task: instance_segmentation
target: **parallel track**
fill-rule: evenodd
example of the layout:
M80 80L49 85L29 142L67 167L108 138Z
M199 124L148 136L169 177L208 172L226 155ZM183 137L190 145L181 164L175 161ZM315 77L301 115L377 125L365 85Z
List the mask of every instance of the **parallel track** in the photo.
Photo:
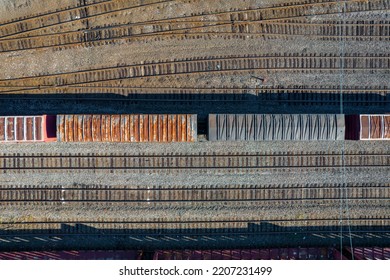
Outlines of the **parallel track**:
M199 202L206 203L220 202L241 205L248 202L255 202L263 204L270 203L274 205L278 205L309 203L315 202L321 204L339 204L341 198L356 202L362 205L368 201L390 201L390 185L364 184L353 184L345 186L336 184L317 186L311 185L287 185L266 186L262 185L212 186L208 185L196 186L153 186L149 187L141 186L98 186L94 185L70 186L57 185L53 186L34 186L30 185L12 186L0 186L0 205L25 205L31 203L42 205L47 203L51 204L74 203L127 203L131 203L131 206L148 203L160 204L173 204L184 203L188 205Z
M258 172L262 170L269 170L282 171L327 169L331 170L338 169L344 166L348 169L353 168L385 168L390 166L390 154L384 152L371 154L367 153L349 154L312 154L304 153L297 153L267 154L266 153L250 154L233 153L229 154L208 154L204 153L196 154L141 155L113 154L4 154L0 155L0 173L17 173L29 171L61 171L84 172L88 170L104 172L167 172L171 173L195 171L200 172L220 171L237 173L248 172Z
M276 22L264 23L261 21L247 21L231 22L211 22L197 21L174 23L164 23L148 25L136 24L91 29L86 31L82 31L68 32L50 35L41 35L24 38L17 38L5 40L0 40L0 52L6 52L18 50L35 49L48 47L71 46L87 42L106 41L111 41L117 39L143 40L147 37L153 37L158 38L162 36L174 35L178 38L184 35L193 34L204 37L213 35L244 34L252 37L257 36L274 38L278 37L287 39L298 36L308 36L312 39L330 40L339 41L341 33L346 40L361 41L386 41L390 40L390 22L386 21L361 23L349 22L343 25L346 29L341 29L341 25L336 21L332 22L328 21L322 24L315 24L283 22Z
M205 58L195 58L183 60L169 61L157 61L147 62L125 66L120 66L78 71L59 74L45 75L34 77L25 77L12 79L0 80L1 93L28 93L28 90L38 89L45 86L47 91L51 87L59 87L73 85L81 85L105 81L112 81L124 79L131 79L143 77L159 77L175 75L182 75L208 73L226 73L252 72L256 70L271 71L284 71L300 73L339 73L342 62L343 60L344 72L354 72L385 73L389 71L390 67L390 58L385 54L368 55L364 56L357 54L348 54L341 60L339 56L334 54L310 54L302 55L281 53L260 56L256 55L248 55L240 57L234 56L215 57ZM15 90L11 87L15 87L24 88Z
M259 8L253 8L242 10L199 12L192 13L191 16L183 16L179 17L139 22L133 22L131 23L158 24L164 22L177 22L190 19L201 20L206 20L210 17L219 21L236 21L249 20L253 21L266 20L291 19L307 16L338 14L344 6L338 1L327 1L310 0L302 2ZM127 7L128 4L118 5L107 4L103 3L93 9L87 8L79 8L75 11L58 13L55 17L51 17L50 20L42 20L28 21L3 29L1 33L3 38L8 38L24 36L35 36L43 34L50 34L62 32L58 29L54 31L50 29L54 26L61 26L67 23L86 21L89 19L110 14L109 18L121 16L120 12L128 10L135 7ZM390 9L390 3L385 0L376 0L368 2L361 0L353 0L349 1L345 1L345 13L352 13ZM171 1L161 1L156 3L148 3L144 5L160 4L166 2L173 2ZM125 22L118 22L113 25L127 24L129 20ZM67 30L76 30L71 25Z
M257 218L251 219L234 218L226 219L200 219L194 220L179 218L175 219L157 218L151 220L145 219L130 220L106 219L84 220L80 219L57 221L17 222L3 222L0 226L0 236L5 236L17 233L21 235L26 234L41 234L48 233L62 235L76 234L97 235L138 235L181 235L185 234L194 236L205 235L211 236L214 234L218 235L223 234L229 235L246 234L251 234L255 235L262 234L298 232L307 234L312 233L340 233L340 222L339 218L329 218L317 219L313 218L299 219L287 219L282 216L280 218L272 219L265 221ZM390 220L389 216L368 216L349 219L352 233L367 232L378 232L382 233L389 232ZM344 230L349 229L344 224Z
M78 88L73 91L61 91L46 93L45 97L31 96L18 96L6 97L0 96L0 100L14 101L19 103L25 101L36 102L50 104L50 102L70 102L78 104L99 103L109 102L115 104L126 106L133 105L183 105L201 105L214 103L218 105L225 104L234 104L241 105L245 104L252 105L264 105L268 106L273 105L296 106L300 107L309 105L318 106L335 106L340 104L339 95L319 92L313 92L306 94L293 92L277 93L257 91L255 95L248 90L241 93L225 90L223 93L213 90L203 93L183 90L161 91L154 94L150 92L143 93L143 90L136 91L123 88L105 89L97 88L87 88ZM344 96L343 104L347 107L366 106L382 106L390 103L390 99L384 95L369 95L363 92L362 94L348 95ZM128 96L123 98L119 97L103 97L91 96L97 93L108 94L118 94ZM61 97L55 97L56 92L58 94L69 93L69 96ZM81 97L73 94L84 94ZM90 97L84 96L91 93Z
M33 14L31 13L28 15L0 22L0 28L2 28L7 25L11 24L15 24L23 22L27 20L30 20L42 18L46 16L55 15L56 15L60 12L69 11L73 9L79 9L81 5L84 9L85 7L104 2L111 2L114 0L79 0L79 2L75 5L66 6L64 7L58 8L54 10L49 10L45 12L40 12Z
M110 0L106 1L95 1L89 5L85 1L81 0L82 4L78 7L73 7L65 8L62 10L47 13L28 18L11 21L0 25L0 39L22 35L30 36L32 31L39 31L46 28L72 22L80 22L83 26L86 24L85 28L88 28L88 24L85 23L88 19L103 14L132 9L158 4L173 2L175 0L147 0L125 1L114 1Z
M184 87L179 88L171 87L136 87L109 85L103 82L89 85L52 88L48 91L44 88L32 90L18 94L0 95L0 100L17 103L24 102L38 102L41 106L45 104L49 106L54 102L68 102L78 104L99 104L108 102L116 106L147 105L167 106L178 105L205 105L214 104L218 105L227 104L266 106L276 105L300 107L305 106L340 106L340 91L337 86L326 88L318 88L309 86L277 88L263 86L252 88L204 88L200 87L196 88ZM343 104L347 107L355 108L360 107L374 106L383 108L383 113L388 113L383 106L390 103L390 90L384 88L344 87ZM19 91L17 87L13 90Z
M340 40L340 34L346 40L390 41L390 21L365 23L346 22L342 31L338 22L310 24L301 19L313 16L339 14L344 4L338 1L308 0L287 5L232 11L208 11L204 14L193 13L189 16L131 23L124 15L134 8L177 1L139 1L138 5L122 2L115 6L108 0L82 1L79 5L4 22L0 26L0 52L13 51L51 47L66 48L114 44L120 40L160 40L164 38L186 39L218 36L241 39L258 37L282 39L308 37L319 40ZM357 204L386 205L390 198L390 185L340 185L326 186L231 186L163 187L95 186L0 186L0 206L7 206L76 203L92 206L100 203L127 204L146 206L150 203L165 205L191 204L224 203L235 206L256 206L260 202L281 207L303 203L318 205L337 205L343 198ZM269 171L293 172L323 170L339 171L345 165L345 170L358 169L367 170L389 170L390 156L388 151L374 153L319 154L301 153L267 154L169 154L165 155L97 154L0 154L0 173L46 172L112 172L179 173L198 172L241 173ZM214 74L239 74L243 71L284 71L302 73L339 73L342 64L345 72L388 73L390 66L388 55L374 56L346 55L343 63L337 54L313 55L276 54L268 56L220 57L195 58L181 61L153 61L135 65L121 65L103 69L90 69L83 71L0 81L0 93L16 93L65 92L84 94L100 92L128 95L136 101L149 100L133 96L143 91L148 94L161 93L162 88L146 89L107 86L106 82L113 83L126 79L177 75ZM0 235L52 233L60 235L127 235L131 234L166 235L221 235L260 234L301 232L310 233L340 233L340 217L320 219L312 213L300 218L282 216L264 221L254 213L253 218L233 217L191 220L178 215L176 219L164 217L149 219L145 217L122 219L97 218L93 220L74 219L45 221L0 221ZM303 105L341 102L328 97L340 89L321 89L323 95L318 94L311 88L264 89L183 89L167 88L166 93L182 94L181 102L195 93L212 93L229 94L234 98L223 102L260 102L264 100ZM389 232L390 220L388 216L348 217L352 232ZM357 13L369 11L385 11L390 9L390 3L386 0L363 1L363 0L346 1L344 13ZM388 89L351 89L349 93L365 95L378 100L351 99L344 102L351 104L388 104ZM100 18L104 23L104 17L119 17L111 26L91 26L89 20ZM245 100L248 90L257 100ZM166 102L162 100L153 99L153 102Z

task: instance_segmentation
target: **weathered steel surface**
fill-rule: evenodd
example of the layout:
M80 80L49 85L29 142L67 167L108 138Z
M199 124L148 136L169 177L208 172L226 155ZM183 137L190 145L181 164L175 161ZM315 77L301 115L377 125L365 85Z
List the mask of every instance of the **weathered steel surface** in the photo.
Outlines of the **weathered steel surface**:
M360 115L360 140L390 140L390 115Z
M311 115L307 114L271 114L267 115L261 114L209 114L208 140L213 141L256 141L279 140L344 140L345 130L345 124L344 115L328 114L316 114Z
M44 141L44 116L2 116L0 119L0 142L12 142L35 141Z
M142 115L135 114L131 115L57 115L57 140L63 142L193 142L197 141L197 115Z

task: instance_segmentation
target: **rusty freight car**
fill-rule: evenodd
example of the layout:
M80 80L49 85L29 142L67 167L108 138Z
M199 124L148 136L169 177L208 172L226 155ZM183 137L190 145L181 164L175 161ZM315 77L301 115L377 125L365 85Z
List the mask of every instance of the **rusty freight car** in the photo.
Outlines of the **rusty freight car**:
M167 114L153 115L125 114L118 115L57 115L57 141L62 142L193 142L197 141L197 115L165 115Z
M7 142L11 143L18 142L45 142L56 141L55 130L55 116L40 115L42 116L0 116L0 142Z
M390 140L390 115L360 115L360 140Z
M345 122L344 115L330 114L238 114L209 114L208 140L213 141L257 141L290 140L344 140L345 130Z

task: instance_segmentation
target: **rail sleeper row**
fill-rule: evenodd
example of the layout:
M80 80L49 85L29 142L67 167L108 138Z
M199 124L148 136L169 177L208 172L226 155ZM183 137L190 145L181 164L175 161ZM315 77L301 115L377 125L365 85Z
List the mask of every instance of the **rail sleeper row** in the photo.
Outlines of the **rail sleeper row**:
M50 13L33 18L21 20L14 23L7 23L8 26L0 32L0 37L21 36L44 33L41 31L54 26L60 26L75 22L80 22L84 21L88 22L88 19L95 18L100 15L113 18L113 15L120 16L128 13L130 9L155 4L168 3L173 1L162 1L150 0L145 3L145 1L137 1L137 3L128 3L127 1L115 2L109 1L109 3L101 3L86 5L85 4L78 8ZM274 9L283 11L283 8L276 8L271 7L267 8L254 9L256 10L265 11L269 10L273 14L275 13ZM197 15L192 12L192 15L183 17L184 18L191 18ZM216 15L221 14L221 12L212 12L208 15ZM290 10L295 6L289 7L287 6L285 9ZM205 12L197 14L202 16ZM315 6L319 4L311 4ZM302 6L299 3L298 7ZM231 12L224 12L225 14ZM87 22L87 28L89 27Z
M163 2L169 2L171 1L151 0L121 1L110 1L104 0L102 1L95 1L90 4L86 4L79 7L73 7L69 9L46 14L43 14L36 17L22 19L16 22L11 22L7 23L5 28L0 28L0 37L23 36L30 31L40 30L45 28L63 24L64 23L75 22L81 22L89 18L106 13L123 10L131 9Z
M230 22L221 22L205 23L201 21L197 22L185 22L181 23L171 22L165 22L158 24L139 24L127 26L113 26L101 28L95 28L83 31L65 32L57 34L41 35L23 38L16 38L0 41L0 52L6 52L10 51L80 44L88 42L125 38L137 40L146 36L165 36L171 34L175 35L196 33L197 34L216 34L239 33L268 36L269 35L275 36L279 35L283 37L295 35L319 37L315 39L334 40L339 40L341 35L347 40L389 40L390 32L389 22L382 22L382 24L371 23L363 24L351 22L341 25L336 22L332 23L316 24L281 22L268 22L264 23L256 21Z
M128 78L146 77L195 73L245 71L249 71L259 69L266 70L303 71L307 72L316 71L338 72L342 65L346 71L387 71L390 67L390 57L351 57L347 56L342 59L339 57L311 57L305 56L289 57L275 57L263 56L265 57L213 59L176 62L167 62L128 66L123 66L105 69L98 69L78 72L36 77L27 77L10 80L0 80L0 86L7 87L11 87L18 86L23 87L46 86L56 86L73 85L101 81L110 81Z
M54 189L16 189L0 190L0 202L5 202L12 204L19 202L58 202L62 203L83 202L127 202L156 203L197 202L195 201L209 202L224 201L222 202L236 201L240 202L251 201L263 202L280 200L285 203L296 202L301 203L306 200L315 200L325 204L328 200L339 202L341 198L351 200L390 200L390 188L385 186L377 187L345 187L341 186L334 188L300 188L260 189L255 188L247 189L200 189L185 188L174 190L157 189L129 190L107 189L103 190L89 189L80 190L64 188Z
M140 102L144 102L150 105L169 102L171 104L187 104L209 102L216 102L223 104L234 102L255 104L259 103L264 104L264 100L269 104L289 106L326 105L340 105L340 90L336 88L332 89L328 88L320 89L310 87L298 88L270 88L264 87L258 88L201 88L197 89L187 88L182 89L176 88L142 88L111 85L99 82L97 83L66 87L33 89L24 91L24 93L42 93L47 94L45 100L57 100L58 97L49 96L52 94L66 93L73 94L95 94L97 91L103 94L115 94L129 97L125 99L119 96L114 98L87 97L78 100L92 100L95 102L119 102L125 105L136 104ZM372 89L363 88L359 89L345 88L343 92L343 102L345 106L382 106L383 104L390 103L390 95L388 90L380 88ZM35 97L23 98L34 100Z
M245 15L239 12L229 14L228 17L218 19L223 20L240 21L247 20L253 20L251 21L260 20L283 19L295 18L307 16L311 16L333 14L338 14L341 12L347 13L371 11L382 10L387 10L390 6L389 2L385 0L378 0L369 2L363 1L345 1L343 4L336 1L332 1L328 3L318 3L310 5L301 5L282 8L276 8L264 10L259 9L245 12Z
M208 220L200 221L190 220L170 221L163 218L152 221L143 220L133 221L120 221L116 220L100 221L83 221L74 219L74 221L33 222L9 223L3 223L0 229L3 228L3 235L12 234L15 230L22 234L28 234L32 233L37 234L50 232L54 234L100 234L104 233L108 235L135 234L143 235L164 234L184 234L195 235L208 233L221 234L258 233L295 232L299 231L302 227L306 228L305 233L326 232L340 232L339 218L319 219L313 219L309 218L300 220L296 219L270 220L266 222L258 219L252 220L251 219L238 221L234 219L228 219L223 221L215 220ZM352 226L352 232L358 232L362 230L366 232L376 231L387 232L390 221L388 217L382 217L375 216L363 218L349 218L349 226ZM344 225L346 230L348 225Z
M0 169L4 172L20 172L28 170L96 170L122 171L159 170L173 171L218 169L234 171L240 171L257 170L271 168L293 168L297 167L306 168L318 168L363 167L384 167L390 165L390 156L386 154L358 155L302 155L270 156L249 155L233 156L224 155L182 156L133 156L129 157L125 156L102 156L96 155L91 156L79 154L65 157L60 155L54 156L5 157L0 158Z
M30 13L27 15L0 22L0 26L11 24L19 23L26 20L30 20L34 18L38 18L43 16L47 16L51 14L55 14L59 12L62 12L73 9L78 8L81 6L84 7L88 5L99 4L97 3L106 2L110 2L113 0L74 0L75 4L74 5L62 6L59 8L51 10L47 10L43 12L34 13Z
M264 184L260 185L254 184L231 184L227 185L223 184L213 184L209 185L205 184L197 185L177 185L171 184L166 186L164 185L151 185L147 186L143 185L127 185L91 184L77 184L67 185L57 184L53 185L45 184L40 184L0 185L0 191L7 190L19 190L23 191L28 190L33 190L37 191L41 190L48 191L61 189L72 190L93 190L97 191L108 190L125 190L131 191L135 190L139 191L150 190L157 191L180 190L202 190L200 191L209 190L271 190L317 189L324 188L322 189L353 188L390 188L390 183L382 183L364 182L362 183L309 183L303 184L299 183L291 184L286 183L284 184Z

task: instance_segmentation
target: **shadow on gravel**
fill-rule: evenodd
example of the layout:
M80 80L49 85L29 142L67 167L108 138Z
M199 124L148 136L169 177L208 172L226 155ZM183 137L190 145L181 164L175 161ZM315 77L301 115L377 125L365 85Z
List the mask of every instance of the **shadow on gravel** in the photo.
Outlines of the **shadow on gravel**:
M0 230L0 251L39 250L131 250L182 249L227 249L273 247L332 247L339 246L342 237L343 244L348 247L351 240L354 246L390 246L390 226L350 226L336 227L332 226L310 227L280 227L268 222L262 222L258 224L249 223L247 228L190 229L184 230L163 229L155 230L137 230L97 229L84 224L69 225L61 223L61 229L55 230L34 230L26 231Z
M264 94L260 93L254 94L247 93L239 94L203 94L188 94L184 93L176 94L136 94L125 96L114 94L45 94L38 94L30 95L24 94L0 95L0 115L80 114L129 113L143 113L147 114L160 113L174 114L179 113L186 113L197 114L203 117L210 113L230 113L234 114L255 113L336 113L340 112L340 95L316 92L303 94L280 93ZM390 95L385 96L371 92L370 95L364 94L344 94L343 103L345 114L365 114L388 113L390 104Z

